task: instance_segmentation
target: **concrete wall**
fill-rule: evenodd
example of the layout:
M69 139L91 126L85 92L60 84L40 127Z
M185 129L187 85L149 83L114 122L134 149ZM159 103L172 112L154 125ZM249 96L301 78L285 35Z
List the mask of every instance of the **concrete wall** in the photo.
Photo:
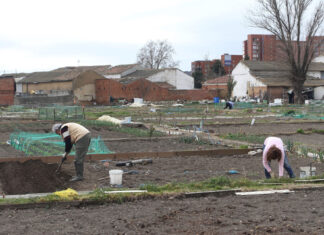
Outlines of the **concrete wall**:
M320 87L318 87L314 88L314 99L323 99L324 97L324 87L322 86Z
M253 87L250 86L248 89L248 93L249 97L253 97L251 98L256 97L263 98L267 91L267 87L262 87L264 86L259 87L255 87L251 86Z
M51 92L51 90L55 90L72 91L72 81L63 81L61 82L56 82L38 83L31 83L27 84L23 83L22 92L30 94L33 91L38 91L40 90L44 91L44 94L50 94Z
M95 82L97 79L101 79L105 78L94 71L89 70L89 71L84 72L75 78L72 85L73 89L73 93L75 97L75 102L77 103L81 103L86 102L86 103L90 102L94 102L96 98L95 86Z
M255 87L262 88L262 87L266 88L266 85L259 81L254 77L250 74L249 69L247 66L245 66L241 61L235 68L232 73L233 80L237 82L237 83L233 90L232 97L236 96L237 98L246 97L248 94L248 92L251 87Z
M166 69L162 71L147 78L147 80L151 81L152 82L166 82L170 84L175 87L179 90L182 89L186 90L187 89L194 89L194 78L177 69Z
M16 96L14 99L14 104L16 105L20 105L27 104L25 105L32 104L36 104L40 106L50 105L50 104L69 105L73 105L73 97L72 95L66 96L60 96L54 97L56 96L51 97L44 95L31 95L29 96Z

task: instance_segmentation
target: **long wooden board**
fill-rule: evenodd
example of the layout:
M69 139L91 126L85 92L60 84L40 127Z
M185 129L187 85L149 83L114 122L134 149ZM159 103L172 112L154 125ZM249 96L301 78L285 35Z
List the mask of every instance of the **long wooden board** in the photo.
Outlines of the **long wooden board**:
M90 154L86 156L86 160L125 160L147 158L162 158L177 157L198 156L202 157L207 156L216 156L214 157L224 156L237 155L246 154L253 149L215 149L213 150L202 150L182 151L160 152L142 152L124 153L102 154ZM39 156L35 157L22 157L4 158L0 158L0 162L6 162L15 161L24 162L30 160L40 160L47 163L57 163L61 160L61 156ZM67 161L74 161L74 156L68 156Z

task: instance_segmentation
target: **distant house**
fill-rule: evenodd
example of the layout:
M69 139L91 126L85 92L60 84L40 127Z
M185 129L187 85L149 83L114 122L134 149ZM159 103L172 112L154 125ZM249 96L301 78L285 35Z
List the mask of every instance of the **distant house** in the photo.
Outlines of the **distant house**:
M15 85L14 76L1 76L0 79L0 105L6 106L15 104L14 103L15 87Z
M98 104L109 104L110 100L124 98L130 100L134 98L142 98L147 101L158 101L187 100L193 100L212 99L216 95L215 91L201 90L194 89L194 79L190 76L178 69L170 69L163 69L157 70L143 69L139 69L125 75L121 75L110 73L110 79L96 79L96 100ZM114 68L111 69L116 71Z
M114 79L119 79L128 75L136 71L136 70L140 70L144 68L138 64L126 64L122 65L119 65L112 67L107 71L103 74L105 78Z
M92 95L89 95L89 88L85 89L80 86L79 83L83 85L87 83L81 78L74 82L75 79L81 74L87 71L92 70L96 72L96 74L104 74L112 67L109 65L105 65L101 66L89 66L69 67L65 67L45 72L36 72L28 74L21 79L17 79L16 85L19 90L15 99L15 104L64 104L69 105L74 103L80 96L87 101L96 99L95 97L88 98ZM73 87L77 88L77 96L75 100ZM87 99L84 97L87 95L82 95L82 90L89 96ZM94 96L94 85L93 86L93 96Z
M54 95L52 96L59 95L66 95L71 94L73 90L72 86L72 82L74 78L75 78L85 71L92 70L100 74L104 74L112 67L109 65L104 65L102 66L87 66L71 67L67 67L56 69L51 71L43 72L37 72L31 73L27 75L16 84L22 84L22 93L27 94L41 94Z
M106 79L101 75L92 70L88 70L80 74L80 75L73 79L72 86L73 93L74 95L74 103L83 104L93 104L96 100L95 85L95 81L98 79Z
M194 89L194 78L178 69L174 68L160 69L159 70L153 69L143 69L140 65L134 64L128 65L119 65L111 68L103 77L113 79L120 82L124 84L129 83L138 79L144 78L149 81L156 83L164 83L168 84L176 89Z
M241 61L235 68L232 73L232 77L237 83L234 88L232 96L239 98L245 97L260 98L266 98L272 101L273 99L278 98L287 99L287 94L289 90L293 89L293 87L290 78L291 77L289 64L287 64L271 61L254 61L249 60L245 61ZM307 79L304 84L306 99L312 98L317 99L322 99L324 94L324 63L312 63L309 68Z

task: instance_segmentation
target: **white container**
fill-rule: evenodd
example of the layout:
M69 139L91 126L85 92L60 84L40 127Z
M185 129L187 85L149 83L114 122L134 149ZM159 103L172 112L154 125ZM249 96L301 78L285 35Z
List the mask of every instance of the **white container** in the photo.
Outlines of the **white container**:
M112 185L122 185L122 177L123 171L121 170L115 169L117 170L111 170L109 171L110 183Z
M316 167L311 167L311 169L308 165L307 167L300 167L300 178L304 178L314 176L316 175Z
M125 123L131 123L131 117L125 117L124 122Z
M134 103L139 104L143 104L143 98L134 98Z

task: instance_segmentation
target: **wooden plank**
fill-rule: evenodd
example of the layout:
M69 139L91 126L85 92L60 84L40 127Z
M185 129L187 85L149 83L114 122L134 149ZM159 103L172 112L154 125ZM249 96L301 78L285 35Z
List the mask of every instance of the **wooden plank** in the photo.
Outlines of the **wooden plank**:
M293 182L300 183L309 183L320 182L324 182L324 179L314 179L310 180L296 180Z
M146 193L149 191L145 190L125 190L123 191L106 191L103 193L107 194L111 194L126 193Z
M253 149L216 149L214 150L204 150L182 151L160 152L139 152L123 153L101 154L89 154L86 156L86 160L103 160L107 159L114 160L126 160L130 159L153 158L158 158L178 157L201 156L199 157L210 156L215 156L213 157L224 156L237 155L246 154ZM30 160L40 160L46 163L57 163L61 161L61 156L41 156L29 157L28 156L24 157L0 158L0 162L8 162L13 161L24 162ZM68 156L66 161L74 161L74 156Z
M291 193L295 191L285 190L270 190L268 191L259 191L243 192L237 192L234 194L241 196L258 195L265 195L269 194L282 193Z

